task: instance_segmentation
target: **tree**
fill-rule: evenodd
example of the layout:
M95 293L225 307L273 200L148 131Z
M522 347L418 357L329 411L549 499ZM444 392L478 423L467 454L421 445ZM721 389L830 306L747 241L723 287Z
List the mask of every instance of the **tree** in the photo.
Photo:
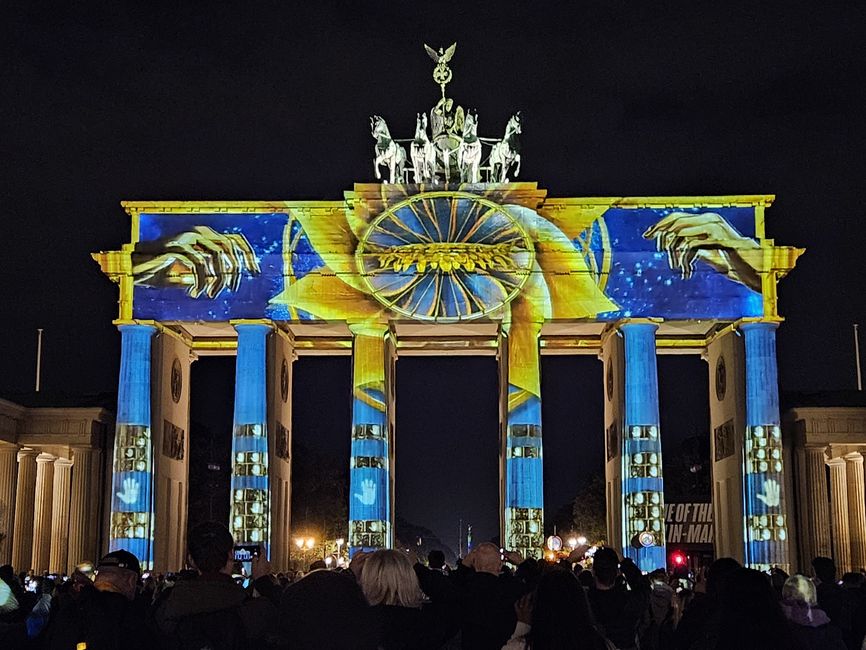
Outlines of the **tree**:
M574 529L577 533L586 537L591 544L607 540L606 513L605 481L603 476L598 472L590 475L574 499L572 511Z

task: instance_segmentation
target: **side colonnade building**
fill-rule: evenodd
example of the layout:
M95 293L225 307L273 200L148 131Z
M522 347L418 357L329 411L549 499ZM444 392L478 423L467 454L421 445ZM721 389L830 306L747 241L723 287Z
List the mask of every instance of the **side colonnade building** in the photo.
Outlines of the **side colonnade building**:
M111 447L114 424L113 414L102 406L48 407L26 407L0 398L0 565L11 564L16 570L70 574L76 565L85 560L96 561L107 543L104 534L109 513L105 506L111 479L111 468L103 450Z

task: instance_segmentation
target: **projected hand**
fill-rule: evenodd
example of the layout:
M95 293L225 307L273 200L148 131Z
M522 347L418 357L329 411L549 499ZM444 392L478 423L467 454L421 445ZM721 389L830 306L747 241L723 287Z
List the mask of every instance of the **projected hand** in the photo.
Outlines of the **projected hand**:
M781 497L781 491L779 483L773 479L765 480L763 487L765 494L757 494L756 498L760 500L768 507L776 507L780 505Z
M656 239L657 250L667 252L670 269L679 270L683 279L691 278L697 260L703 260L716 270L756 291L761 291L761 281L758 272L762 251L758 243L752 239L741 235L719 214L710 212L699 214L672 212L642 234L645 239Z
M119 500L126 505L130 505L134 503L138 500L140 488L139 483L136 479L128 478L123 481L123 491L116 493Z
M369 506L374 504L376 500L376 491L374 482L370 479L365 479L361 484L362 494L355 493L354 496L362 505Z
M192 231L180 234L164 242L156 255L133 267L134 283L139 285L164 286L179 283L187 286L187 293L195 299L204 294L209 298L216 298L226 287L235 292L239 288L242 276L245 271L254 276L261 273L259 263L251 246L242 233L219 233L207 226L196 226ZM140 248L146 251L146 245Z

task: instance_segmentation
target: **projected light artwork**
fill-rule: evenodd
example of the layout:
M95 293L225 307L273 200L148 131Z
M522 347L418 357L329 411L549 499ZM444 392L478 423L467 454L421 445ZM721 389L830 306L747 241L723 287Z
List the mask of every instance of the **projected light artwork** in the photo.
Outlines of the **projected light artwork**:
M352 354L353 364L348 539L350 554L394 544L394 376L398 354L496 354L500 368L501 545L540 558L544 539L541 354L595 353L605 361L609 541L647 570L665 565L664 497L656 354L676 351L726 357L731 378L742 368L745 411L717 390L710 424L730 410L735 434L731 449L716 449L716 476L734 472L743 497L717 516L742 534L726 552L756 566L787 565L786 520L775 361L776 283L793 268L801 250L777 245L764 234L764 214L773 196L552 198L535 183L508 180L519 171L520 114L512 116L500 141L477 137L478 119L449 100L420 115L409 154L391 136L381 116L371 119L378 165L392 182L357 184L338 201L146 202L124 204L133 219L131 242L120 250L95 255L105 273L121 285L120 320L123 344L112 510L112 544L152 558L151 539L159 543L160 507L176 509L186 493L179 482L166 497L156 474L184 481L182 458L152 458L150 399L164 419L189 417L183 406L163 406L162 383L151 389L151 360L183 353L237 354L230 527L239 544L260 544L277 563L288 562L291 440L291 360L298 354Z

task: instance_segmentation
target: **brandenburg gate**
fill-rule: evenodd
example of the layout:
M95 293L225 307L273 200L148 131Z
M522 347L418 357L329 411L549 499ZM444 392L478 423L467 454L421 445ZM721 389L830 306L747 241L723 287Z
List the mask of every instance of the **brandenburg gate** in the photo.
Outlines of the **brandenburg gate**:
M132 221L131 240L119 250L94 254L104 273L120 286L119 317L122 345L110 526L110 546L128 549L157 570L176 569L184 562L188 482L189 378L191 362L200 355L236 355L230 527L238 544L262 544L277 569L288 567L290 542L292 363L299 355L352 355L353 382L348 537L350 552L390 547L394 541L395 444L400 426L394 407L397 359L407 355L496 355L500 371L500 526L502 546L540 557L544 540L543 459L539 357L543 354L593 354L604 364L604 404L608 540L647 571L665 565L664 500L656 354L700 354L709 362L716 551L756 567L789 565L787 507L776 370L777 282L793 268L802 249L776 245L765 233L765 214L773 196L557 198L530 182L519 182L521 115L511 117L500 140L477 136L479 117L445 96L453 48L431 52L442 97L430 112L417 114L414 139L393 140L383 117L371 118L376 176L386 172L382 183L358 183L338 201L148 201L123 203Z

